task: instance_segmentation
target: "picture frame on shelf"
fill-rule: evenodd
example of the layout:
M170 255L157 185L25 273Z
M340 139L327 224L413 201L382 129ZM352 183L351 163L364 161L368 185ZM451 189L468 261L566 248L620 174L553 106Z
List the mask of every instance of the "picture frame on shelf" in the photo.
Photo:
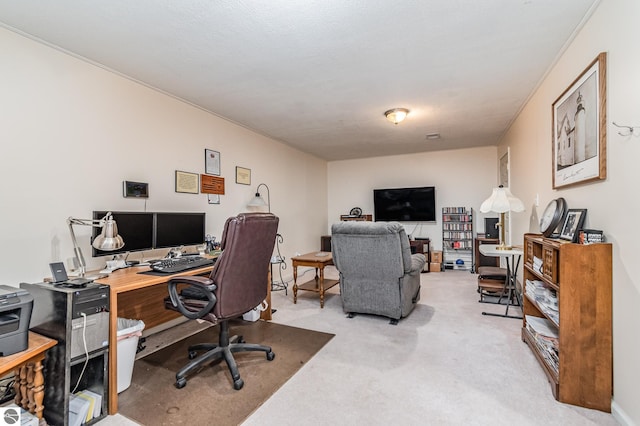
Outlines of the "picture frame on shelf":
M556 100L552 105L552 188L555 189L586 182L606 179L606 62L607 56L606 52L602 52L596 58Z
M566 214L562 228L559 237L560 239L567 240L572 242L576 242L580 231L583 227L587 212L587 209L569 209Z

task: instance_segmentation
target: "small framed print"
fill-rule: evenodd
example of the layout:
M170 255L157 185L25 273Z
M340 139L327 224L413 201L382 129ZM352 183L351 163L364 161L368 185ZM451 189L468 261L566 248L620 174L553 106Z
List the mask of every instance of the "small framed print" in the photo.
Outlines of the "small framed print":
M207 194L208 200L208 204L220 204L220 195L218 194Z
M199 194L199 175L196 173L192 173L176 170L175 173L175 192L184 193Z
M586 217L587 211L586 209L569 209L566 215L559 238L573 242L576 242L580 231L583 227L584 222Z
M251 183L251 170L247 168L236 166L236 183L246 185L250 185Z
M205 149L205 173L212 175L220 176L220 154L218 151L214 151L209 149Z
M134 198L148 198L149 196L148 187L148 183L136 182L128 181L124 181L123 186L123 193L124 197L129 198L133 197Z

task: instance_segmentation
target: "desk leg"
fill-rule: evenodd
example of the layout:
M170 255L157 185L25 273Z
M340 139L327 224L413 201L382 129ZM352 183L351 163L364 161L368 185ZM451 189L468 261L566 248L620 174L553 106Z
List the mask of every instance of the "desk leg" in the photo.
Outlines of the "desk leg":
M322 309L324 306L324 269L322 266L320 269L319 267L320 273L319 289L320 299L320 305ZM319 269L316 269L316 273L317 271Z
M522 316L514 315L509 315L509 309L515 296L519 306L521 306L520 299L517 294L516 284L517 280L517 270L520 258L516 261L514 256L512 256L512 261L509 263L509 257L505 257L507 269L505 284L507 292L507 300L506 309L504 314L499 314L486 312L482 312L483 315L518 319L522 319ZM500 299L500 302L505 292L503 289Z
M108 410L110 415L116 414L118 410L117 377L117 328L118 306L118 294L112 289L110 292L110 313L109 317L110 321L109 332L109 360L108 383Z
M297 284L297 264L294 262L292 266L293 268L293 279L294 283L293 288L293 301L295 305L297 302L297 293L298 289Z

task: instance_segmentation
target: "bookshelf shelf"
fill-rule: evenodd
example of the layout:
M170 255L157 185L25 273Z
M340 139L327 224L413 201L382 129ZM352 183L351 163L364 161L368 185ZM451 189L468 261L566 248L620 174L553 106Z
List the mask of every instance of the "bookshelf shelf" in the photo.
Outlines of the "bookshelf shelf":
M443 257L445 268L454 269L473 270L474 262L474 242L473 209L464 207L442 207L442 214ZM456 264L457 260L462 260L464 264Z

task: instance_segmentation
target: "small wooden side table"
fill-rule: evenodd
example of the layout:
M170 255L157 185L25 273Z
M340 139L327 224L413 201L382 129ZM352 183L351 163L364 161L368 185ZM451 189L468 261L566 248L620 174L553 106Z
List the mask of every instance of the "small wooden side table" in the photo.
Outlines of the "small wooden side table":
M320 296L320 307L324 308L324 295L327 290L338 284L339 280L324 279L324 268L329 265L333 265L332 257L332 253L328 252L312 252L299 256L293 257L292 262L294 282L293 288L294 304L297 303L297 294L298 290L302 290L318 292ZM314 267L316 275L314 279L299 285L297 283L297 266Z
M44 358L46 350L56 345L57 341L33 332L29 332L28 343L28 348L21 352L4 357L0 357L0 377L14 369L15 379L14 387L16 394L15 403L26 410L35 415L40 419L43 417L44 381L42 362Z

